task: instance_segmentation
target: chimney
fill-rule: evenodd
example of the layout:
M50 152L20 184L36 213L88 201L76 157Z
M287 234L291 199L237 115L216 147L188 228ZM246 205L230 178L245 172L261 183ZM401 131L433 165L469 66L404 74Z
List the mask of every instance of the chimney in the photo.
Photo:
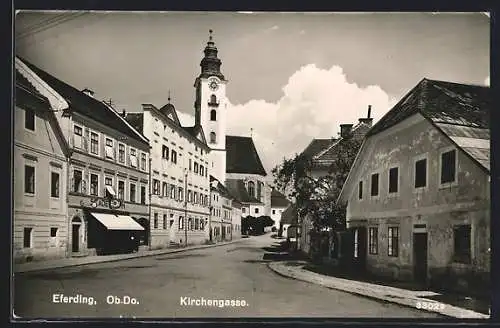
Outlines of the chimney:
M91 97L94 97L94 91L91 90L87 88L86 88L82 90L82 92Z
M370 128L371 127L373 122L373 118L371 118L371 105L369 105L368 108L368 113L366 118L360 118L359 121L361 123L367 124Z
M124 108L122 111L122 117L126 118L124 117L126 117L126 112Z
M340 135L341 133L341 138L349 138L351 134L351 131L353 124L340 124L340 128L341 130Z

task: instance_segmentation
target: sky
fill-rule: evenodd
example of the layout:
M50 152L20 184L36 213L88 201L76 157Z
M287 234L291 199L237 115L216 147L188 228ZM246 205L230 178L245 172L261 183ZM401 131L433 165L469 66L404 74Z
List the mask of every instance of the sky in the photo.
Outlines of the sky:
M16 54L79 89L90 88L100 100L112 99L114 108L138 113L145 102L160 107L166 104L169 92L183 124L193 125L195 91L193 84L200 71L200 64L210 28L222 62L221 71L228 80L227 97L230 104L227 110L229 135L252 136L268 174L275 165L301 151L315 138L337 137L342 123L356 123L359 117L366 117L368 105L372 105L372 115L375 123L403 96L424 78L471 84L489 85L490 65L490 35L489 16L481 13L291 13L162 12L20 12L15 19Z

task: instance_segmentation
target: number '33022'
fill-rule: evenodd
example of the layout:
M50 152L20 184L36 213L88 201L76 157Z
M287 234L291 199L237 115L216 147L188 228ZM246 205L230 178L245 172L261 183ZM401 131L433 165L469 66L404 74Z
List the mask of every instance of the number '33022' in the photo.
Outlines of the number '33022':
M433 302L418 302L416 303L416 307L417 309L434 310L442 310L446 307L445 306L443 303Z

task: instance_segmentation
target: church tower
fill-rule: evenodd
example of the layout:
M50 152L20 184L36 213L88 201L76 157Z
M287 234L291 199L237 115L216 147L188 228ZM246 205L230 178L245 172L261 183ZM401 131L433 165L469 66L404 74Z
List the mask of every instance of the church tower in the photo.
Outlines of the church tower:
M225 184L226 176L226 115L227 108L226 87L227 81L221 72L220 68L222 64L221 60L217 57L218 51L213 40L212 30L210 30L209 40L204 50L204 57L200 62L201 71L200 75L196 78L194 86L196 90L195 113L195 125L202 127L208 144L211 149L210 154L209 172L222 183Z

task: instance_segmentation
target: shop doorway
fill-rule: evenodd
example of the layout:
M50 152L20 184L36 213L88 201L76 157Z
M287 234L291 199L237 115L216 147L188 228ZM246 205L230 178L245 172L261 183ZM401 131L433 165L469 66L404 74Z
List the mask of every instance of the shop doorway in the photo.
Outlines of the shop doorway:
M72 221L72 252L77 254L80 250L80 237L81 219L78 217L74 217Z

